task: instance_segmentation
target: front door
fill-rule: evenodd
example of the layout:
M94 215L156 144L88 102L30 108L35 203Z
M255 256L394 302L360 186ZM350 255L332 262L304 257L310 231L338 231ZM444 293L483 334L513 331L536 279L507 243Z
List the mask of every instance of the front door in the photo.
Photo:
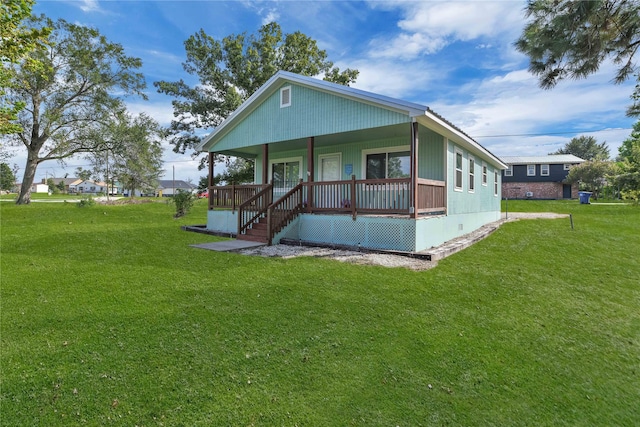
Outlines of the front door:
M315 193L316 206L322 208L336 208L343 207L344 203L343 190L341 185L325 185L317 187L319 191ZM319 163L319 181L339 181L341 178L341 153L335 153L333 154L321 155L318 157Z
M568 184L563 184L563 198L566 199L571 199L572 195L572 185Z
M336 181L340 180L341 176L341 153L332 154L319 156L320 172L319 181Z

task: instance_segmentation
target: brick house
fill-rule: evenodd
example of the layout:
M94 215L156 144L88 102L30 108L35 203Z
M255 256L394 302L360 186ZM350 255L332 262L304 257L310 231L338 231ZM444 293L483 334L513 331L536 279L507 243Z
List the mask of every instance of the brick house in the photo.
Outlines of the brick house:
M504 156L500 159L509 167L502 171L502 197L510 199L570 199L578 197L578 183L571 185L565 181L571 167L586 161L578 157L570 154L564 155L530 156Z

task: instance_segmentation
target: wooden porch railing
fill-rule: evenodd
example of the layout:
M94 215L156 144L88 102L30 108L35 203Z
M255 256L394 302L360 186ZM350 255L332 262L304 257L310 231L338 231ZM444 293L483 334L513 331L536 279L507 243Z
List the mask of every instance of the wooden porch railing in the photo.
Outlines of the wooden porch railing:
M283 196L269 206L267 212L267 216L268 244L271 245L276 233L280 231L294 219L303 211L305 193L306 188L305 184L301 182Z
M209 187L209 207L238 209L238 235L246 234L248 228L258 227L260 222L266 220L266 238L270 244L274 236L303 211L309 213L318 212L351 214L354 220L358 213L387 214L395 214L408 215L412 213L410 208L411 198L411 180L407 178L369 180L357 180L354 175L351 180L341 181L301 182L276 201L273 201L273 186L257 184L239 186ZM444 181L418 179L418 189L415 208L418 214L446 212L446 185Z
M220 208L229 208L235 211L239 205L271 185L272 184L248 184L244 185L216 186L209 187L209 209Z
M238 207L238 235L244 234L247 228L262 217L264 217L269 207L272 203L273 194L272 187L270 184L259 192L241 203Z
M411 182L410 178L383 179L373 180L356 180L354 176L350 181L330 181L306 183L312 203L306 207L306 212L338 212L351 213L354 219L358 213L397 214L410 214L410 192ZM425 179L418 179L418 185L417 204L416 208L418 213L429 213L445 211L446 207L445 199L446 191L445 182Z
M431 180L419 178L418 180L417 209L418 213L429 213L441 211L446 211L446 189L444 181Z

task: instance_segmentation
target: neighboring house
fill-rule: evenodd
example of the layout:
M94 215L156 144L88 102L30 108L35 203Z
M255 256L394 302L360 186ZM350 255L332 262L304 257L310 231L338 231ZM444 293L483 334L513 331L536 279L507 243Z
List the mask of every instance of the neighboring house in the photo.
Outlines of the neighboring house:
M96 182L89 180L79 180L69 185L69 193L87 194L91 194L106 193L107 184L103 182Z
M47 193L49 192L49 188L48 184L44 183L33 183L31 187L31 193Z
M503 171L502 184L502 197L510 199L570 199L578 197L578 183L570 184L565 181L571 167L586 161L578 157L570 154L563 155L531 156L504 156L500 158L509 167Z
M209 153L209 205L207 229L241 238L274 244L285 238L303 242L414 252L427 249L500 219L500 180L505 164L462 131L425 106L287 72L279 71L209 135L198 148ZM213 186L213 157L216 153L255 159L255 185Z
M172 196L179 191L193 192L197 187L185 181L181 180L158 180L158 188L157 192L159 196Z
M53 180L54 184L59 187L61 181L62 182L64 183L64 192L66 193L70 193L70 186L78 184L83 181L82 180L78 178L48 178L52 180ZM47 183L48 179L43 179L42 181L43 183Z

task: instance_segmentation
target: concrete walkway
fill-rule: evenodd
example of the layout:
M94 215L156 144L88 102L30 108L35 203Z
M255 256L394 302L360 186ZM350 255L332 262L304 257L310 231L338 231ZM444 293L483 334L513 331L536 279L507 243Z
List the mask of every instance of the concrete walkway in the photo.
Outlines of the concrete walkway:
M255 248L266 245L264 243L232 239L230 240L189 245L192 247L222 252L239 251L239 250Z

